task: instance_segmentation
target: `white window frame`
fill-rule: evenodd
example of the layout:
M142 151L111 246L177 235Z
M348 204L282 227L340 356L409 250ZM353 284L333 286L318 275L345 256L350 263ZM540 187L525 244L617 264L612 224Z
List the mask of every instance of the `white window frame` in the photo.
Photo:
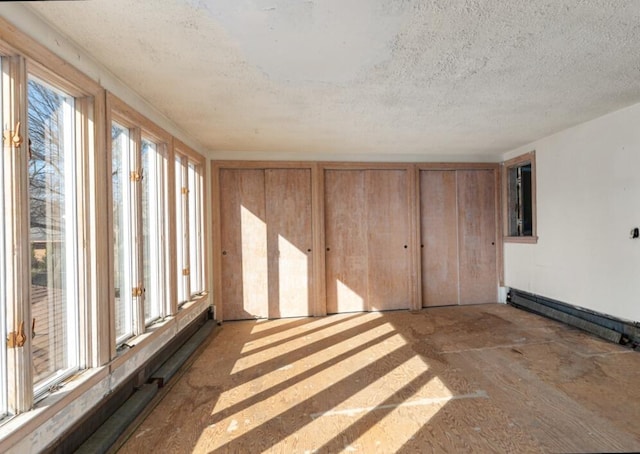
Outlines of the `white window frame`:
M56 384L51 390L34 399L31 327L29 209L28 198L28 144L26 140L0 155L0 236L0 249L7 252L0 266L0 317L4 316L0 328L0 381L2 376L2 353L6 358L6 412L0 411L3 439L0 445L11 447L16 438L24 437L17 444L25 445L36 435L42 446L55 440L78 421L78 415L63 410L68 405L93 405L95 396L90 392L92 386L107 383L111 386L128 379L150 348L155 349L167 342L167 332L173 337L174 330L180 330L207 307L207 300L204 296L178 312L175 296L175 205L173 137L147 120L134 121L139 135L147 129L166 146L168 194L166 205L165 252L170 264L166 286L167 301L165 313L176 317L148 328L145 335L130 341L141 348L118 352L115 346L113 310L111 306L113 291L112 255L113 251L110 193L111 170L109 141L111 120L110 95L99 83L72 67L24 34L0 18L0 26L8 29L0 41L1 93L0 127L22 138L27 138L27 73L31 73L75 98L76 181L72 188L79 196L73 210L78 222L74 224L77 248L75 285L71 286L78 295L78 353L80 370L67 380ZM22 320L24 324L25 346L3 350L9 332L15 332ZM133 109L125 106L119 113L129 118L144 118ZM194 152L192 159L204 158ZM105 258L112 262L105 267Z
M176 206L176 222L177 272L178 286L177 297L179 306L206 294L205 263L204 202L204 159L183 144L179 144L176 148L175 154Z
M78 280L79 274L79 251L78 246L81 241L78 231L81 219L77 204L78 199L82 198L83 194L78 194L78 184L77 165L78 159L76 121L76 100L74 96L57 87L51 82L41 77L36 73L29 72L27 77L29 81L35 82L64 97L63 111L62 115L64 119L62 135L63 139L64 170L65 176L64 182L65 190L64 208L65 228L65 289L67 289L65 307L67 324L63 331L66 336L66 357L69 363L67 367L57 370L34 384L34 398L38 398L46 394L48 390L75 373L81 368L80 325L80 313L79 284ZM53 333L53 326L49 326L49 332ZM51 325L50 320L45 321Z
M171 217L169 195L172 187L169 176L169 168L171 160L171 137L145 118L131 110L121 101L113 95L108 95L108 105L109 130L114 123L128 130L130 139L128 167L123 177L128 188L128 206L122 211L123 223L131 227L127 230L130 270L129 282L133 286L121 289L121 293L126 293L131 302L133 328L130 335L113 336L114 354L123 351L121 347L129 345L135 337L147 332L152 325L172 315L170 295L175 284L171 280L171 245L166 239L170 238L170 221ZM145 257L143 229L143 180L151 192L157 191L158 197L148 197L150 217L157 221L150 224L152 243L162 244L161 248L150 248L151 260L149 260L149 284L153 287L148 289L145 285L144 264ZM142 160L142 145L144 140L156 145L150 163L150 168L145 169ZM112 144L109 140L110 169L112 173ZM151 302L152 313L146 318L147 301ZM115 318L109 321L115 334ZM113 251L111 250L112 273L116 265L113 261ZM138 175L137 181L131 181L132 175ZM112 305L116 302L113 294L110 299ZM109 182L109 193L113 191L111 182ZM113 220L111 215L109 224L112 229ZM135 288L141 291L134 295Z
M204 226L203 221L203 166L189 160L188 167L189 176L188 181L188 208L189 230L189 261L190 279L189 286L191 298L204 291L204 282L203 278L204 270L204 245L203 230Z
M5 380L7 391L5 397L6 415L10 417L31 410L35 402L46 397L50 392L64 385L69 377L76 375L90 365L97 365L100 360L98 338L89 323L89 312L92 305L90 281L95 272L95 258L91 256L94 234L90 228L95 205L88 190L90 177L95 176L94 157L96 138L95 118L96 106L95 100L101 89L96 85L85 85L86 80L72 77L68 80L6 47L2 59L2 131L19 140L9 145L4 141L0 158L3 176L0 202L3 206L0 248L13 252L3 260L2 310L6 323L0 328L1 342L6 361ZM64 306L71 313L73 321L65 329L64 337L69 359L64 366L34 384L31 295L31 254L29 174L28 111L28 78L44 84L74 101L66 104L65 145L74 149L73 155L65 154L65 173L74 174L74 178L64 178L65 191L76 197L65 198L65 239L70 247L65 248L65 280L71 303ZM12 333L24 334L24 345L9 347L7 337L16 338ZM50 321L37 320L35 333L42 324ZM62 73L69 75L72 70L61 68Z
M142 222L141 203L141 187L140 180L132 180L135 175L142 176L140 159L141 131L126 118L114 116L110 126L116 124L128 131L128 147L124 149L121 158L122 209L121 214L124 228L122 233L123 239L124 266L122 280L123 285L120 291L120 298L125 295L125 322L130 325L126 332L120 335L115 339L116 347L124 346L128 340L145 332L144 301L144 288L142 270L142 258L143 250L141 226ZM110 140L109 152L111 156L112 144ZM112 295L112 304L115 304L115 295ZM116 264L114 263L111 271L114 272ZM110 182L110 192L112 193L112 182ZM111 159L111 173L113 173L112 161ZM111 321L115 326L115 318Z
M130 177L134 163L130 157L136 153L131 150L135 148L135 140L132 136L132 130L114 120L109 126L109 132L112 136L112 128L116 126L126 131L126 135L118 139L122 141L121 171L117 174L120 180L119 185L123 188L121 202L122 208L121 212L123 231L121 235L123 241L121 253L124 257L120 293L119 297L125 310L123 316L123 324L126 328L123 333L116 333L116 344L121 344L136 334L133 296L131 290L136 282L135 265L132 260L133 255L126 252L134 250L133 222L132 218L134 213L133 202L135 198L130 181ZM111 271L115 273L115 263ZM115 240L111 246L115 247ZM110 174L114 173L113 167ZM113 314L116 314L114 306Z
M169 217L168 206L168 189L166 144L158 143L152 138L143 135L141 143L147 142L151 145L150 150L149 162L150 168L142 174L151 196L155 193L157 197L147 197L148 209L148 214L151 221L149 226L140 225L148 229L150 243L163 246L149 248L149 261L148 268L150 272L148 277L150 286L145 292L144 296L145 304L145 325L148 326L153 323L164 318L167 314L167 309L168 294L166 284L168 280L168 258L167 241L169 236L167 232L167 222ZM145 256L143 252L143 266Z
M5 241L0 241L0 320L4 321L0 326L0 420L7 416L8 410L7 349L7 310L7 295L5 286L6 278L5 266L6 268ZM0 127L2 127L2 135L5 131L4 126L5 106L4 99L6 97L4 87L6 85L3 74L6 63L6 58L0 55ZM4 239L6 234L5 224L4 220L6 219L4 198L0 196L0 239ZM4 159L0 158L0 194L4 193L5 183L5 166ZM3 137L1 150L4 155L6 152L4 135Z
M3 135L6 133L13 137L22 138L21 145L13 145L3 141L3 151L0 158L3 162L4 185L2 193L5 211L3 221L3 239L5 251L16 250L17 253L8 255L4 272L5 284L4 290L6 303L5 310L7 335L16 332L22 321L31 319L30 289L31 279L29 253L28 217L23 207L27 196L28 178L26 153L27 145L23 139L26 135L26 125L21 123L17 129L19 119L26 118L26 63L24 58L13 55L3 60L2 71L3 85ZM33 404L32 361L30 336L26 336L25 348L8 348L6 352L7 358L7 386L10 391L7 396L7 411L11 416L29 410Z
M189 233L189 222L188 183L188 158L182 155L176 154L175 164L176 186L176 221L177 231L176 235L177 253L178 262L177 263L177 297L178 307L189 301L191 295L190 288L189 264L190 260Z

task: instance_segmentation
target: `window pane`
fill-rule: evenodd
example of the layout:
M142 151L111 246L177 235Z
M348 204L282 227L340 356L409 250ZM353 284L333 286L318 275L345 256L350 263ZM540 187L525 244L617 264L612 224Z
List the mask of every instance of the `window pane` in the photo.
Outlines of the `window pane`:
M528 164L520 167L521 191L520 193L521 205L522 236L530 236L533 234L532 227L532 165Z
M130 145L129 129L113 122L111 131L112 137L112 178L114 258L114 303L115 313L116 343L120 344L133 335L133 311L131 255L131 251L134 251L133 243L131 216L131 199L129 175Z
M0 420L7 412L7 382L6 331L6 303L6 275L5 270L6 258L4 244L5 233L4 228L4 223L0 221ZM5 183L5 174L4 161L0 155L0 219L5 219L4 201L5 197L4 191ZM3 79L0 77L0 125L4 125L3 116L4 107L3 98ZM2 65L2 58L0 58L0 68Z
M187 195L184 193L183 188L187 188L185 177L186 170L183 164L183 159L178 156L175 161L176 195L175 194L176 206L176 228L177 250L177 296L179 304L186 302L189 298L187 285L188 277L183 274L183 270L188 266L186 259L188 252L186 221L186 199Z
M517 180L517 167L511 167L507 169L507 186L508 208L507 212L508 220L508 236L518 236L518 214L519 212L518 195L519 190Z
M532 166L530 162L523 164L507 168L508 211L508 232L509 236L533 236L533 210L532 187Z
M30 235L31 253L31 293L32 315L35 320L35 336L33 340L33 375L36 386L36 394L55 380L78 368L78 310L76 256L78 238L76 228L76 208L74 132L74 102L73 98L34 78L28 80L28 131L30 143L29 180Z
M202 223L202 192L201 175L197 166L193 163L189 163L188 174L189 192L188 190L189 209L189 244L190 292L193 294L198 293L204 290L202 282L203 266Z
M147 324L163 316L165 290L164 285L166 281L164 272L166 261L164 251L165 246L164 227L166 219L164 205L166 200L164 180L164 157L158 151L157 145L147 140L143 140L141 148L141 159L143 171L142 188L142 223L143 245L143 279L145 290L145 320Z

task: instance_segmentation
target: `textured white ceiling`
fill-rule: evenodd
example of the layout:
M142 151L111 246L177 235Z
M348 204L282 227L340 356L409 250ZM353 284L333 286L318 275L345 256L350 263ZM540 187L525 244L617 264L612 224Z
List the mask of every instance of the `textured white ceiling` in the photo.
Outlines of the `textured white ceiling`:
M292 160L316 153L387 155L444 156L461 156L492 159L500 153L578 123L640 101L640 1L584 0L509 1L497 0L115 0L96 0L77 2L34 2L30 6L47 21L69 36L138 93L211 151L292 152Z

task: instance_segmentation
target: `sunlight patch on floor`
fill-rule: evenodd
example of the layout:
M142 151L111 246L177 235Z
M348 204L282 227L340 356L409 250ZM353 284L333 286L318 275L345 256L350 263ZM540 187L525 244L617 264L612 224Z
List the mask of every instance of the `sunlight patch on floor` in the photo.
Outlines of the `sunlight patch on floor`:
M429 366L428 360L415 352L410 342L390 323L381 320L382 314L370 313L357 316L345 315L323 318L321 323L279 320L255 324L251 333L256 339L246 344L243 353L252 353L236 361L231 375L238 384L222 392L211 414L213 422L202 433L194 452L207 452L233 446L242 439L249 440L256 436L266 436L271 430L289 432L271 445L270 452L303 452L308 449L307 440L313 439L315 447L330 451L389 452L399 449L420 430L443 407L453 399L472 399L486 397L472 393L454 395ZM399 416L408 422L399 429L397 423ZM348 334L351 327L359 334L352 336Z
M486 393L481 392L455 397L438 377L433 377L409 399L404 400L393 396L397 386L393 372L413 367L421 368L421 364L410 359L386 376L368 386L342 404L328 411L309 415L313 421L296 432L285 438L273 447L273 452L289 452L305 446L305 439L313 439L316 448L325 447L319 451L334 452L338 450L346 452L395 452L417 433L450 401L457 398L479 398L486 397ZM397 425L398 418L405 422L401 427ZM365 402L367 406L349 406ZM373 401L369 398L372 394L376 397Z
M428 371L428 367L420 360L416 356L412 356L405 361L394 366L392 370L385 374L376 378L372 382L372 377L366 377L360 380L362 386L360 390L335 407L326 409L325 411L338 411L352 408L367 407L374 407L381 404L391 397L398 387L398 383L402 383L409 382ZM446 392L450 395L449 391L445 388Z
M323 317L325 318L311 319L303 327L297 326L295 330L295 335L291 336L291 330L275 331L271 334L246 343L241 351L244 356L238 359L233 367L232 374L238 373L251 367L256 367L263 363L278 358L285 352L289 357L291 352L300 349L309 349L317 342L322 342L326 337L326 333L322 332L325 326L333 331L331 335L335 335L335 322L340 321L340 329L344 331L355 328L364 323L369 323L380 318L379 314L369 314L365 317L359 315ZM395 329L390 325L385 323L385 329L378 326L368 330L364 338L364 343L372 338L366 336L385 334ZM266 323L257 323L251 335L264 332L264 327L274 328L273 321ZM339 349L345 340L332 345L322 346L328 349Z
M426 370L424 363L411 356L404 361L390 366L391 370L385 376L366 378L361 371L386 355L392 357L402 351L406 351L406 342L390 324L382 324L353 338L349 338L330 347L324 348L299 360L262 373L256 369L256 377L221 394L212 414L216 422L203 432L201 439L210 441L217 440L228 443L255 427L271 424L278 424L282 416L304 421L302 429L315 424L310 415L314 410L334 398L330 390L334 384L340 383L341 388L347 382L355 389L343 398L335 397L343 402L337 407L350 406L374 405L387 399L392 391L391 383L414 375ZM221 447L208 444L205 449L215 449ZM332 357L341 359L332 361ZM361 348L368 343L369 347ZM285 389L286 393L278 392Z
M316 382L328 385L344 378L358 371L361 367L376 360L376 352L374 348L377 343L385 343L388 347L395 346L400 349L406 343L400 335L395 334L395 329L389 324L384 324L359 335L356 339L349 338L330 346L324 346L313 353L305 354L304 349L299 352L299 359L289 362L293 349L279 350L282 361L266 365L266 362L272 360L270 351L265 360L260 354L237 362L232 374L241 374L250 368L254 368L251 375L256 376L246 380L232 389L223 392L213 413L222 411L240 396L249 396L257 392L264 391L291 380L295 381L297 376L307 374L317 368L309 377L296 381L295 385L313 389ZM308 342L305 347L313 349L313 342ZM319 338L316 342L322 342L322 335L318 334ZM284 350L289 354L282 357ZM367 348L363 348L367 344L371 345Z

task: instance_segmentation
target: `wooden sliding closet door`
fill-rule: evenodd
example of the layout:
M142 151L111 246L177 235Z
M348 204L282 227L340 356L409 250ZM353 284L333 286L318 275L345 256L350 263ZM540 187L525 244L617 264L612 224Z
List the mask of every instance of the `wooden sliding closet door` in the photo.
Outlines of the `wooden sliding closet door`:
M401 170L368 170L366 174L367 201L367 222L363 227L367 228L368 252L368 310L373 311L408 309L410 304L410 254L408 249L409 239L409 210L407 192L408 172Z
M267 233L264 182L264 170L220 169L221 228L222 264L222 302L225 320L235 320L255 318L266 318L268 314L268 274Z
M326 245L327 313L336 313L356 311L402 309L408 308L410 300L409 281L410 256L407 248L409 237L409 213L407 195L407 176L404 170L326 170L325 175L325 225Z
M460 304L497 303L497 290L498 284L496 258L496 225L495 184L494 172L490 170L466 170L457 172L459 218L458 227L459 231L460 295Z
M498 282L497 275L497 240L495 194L495 174L493 170L424 170L420 172L420 189L422 258L422 307L496 302Z
M222 270L222 304L225 321L256 318L273 318L312 315L311 304L311 177L309 169L220 169Z
M265 171L267 227L269 258L269 318L274 318L312 315L311 304L311 248L312 242L311 219L311 175L309 169L269 169Z
M422 307L435 306L457 305L459 300L458 269L457 189L456 171L434 171L420 171L421 232L422 244L421 252L422 266Z
M368 252L367 229L363 227L367 221L365 171L347 170L326 170L325 175L325 215L326 259L327 313L337 313L369 310L366 302L368 291Z

